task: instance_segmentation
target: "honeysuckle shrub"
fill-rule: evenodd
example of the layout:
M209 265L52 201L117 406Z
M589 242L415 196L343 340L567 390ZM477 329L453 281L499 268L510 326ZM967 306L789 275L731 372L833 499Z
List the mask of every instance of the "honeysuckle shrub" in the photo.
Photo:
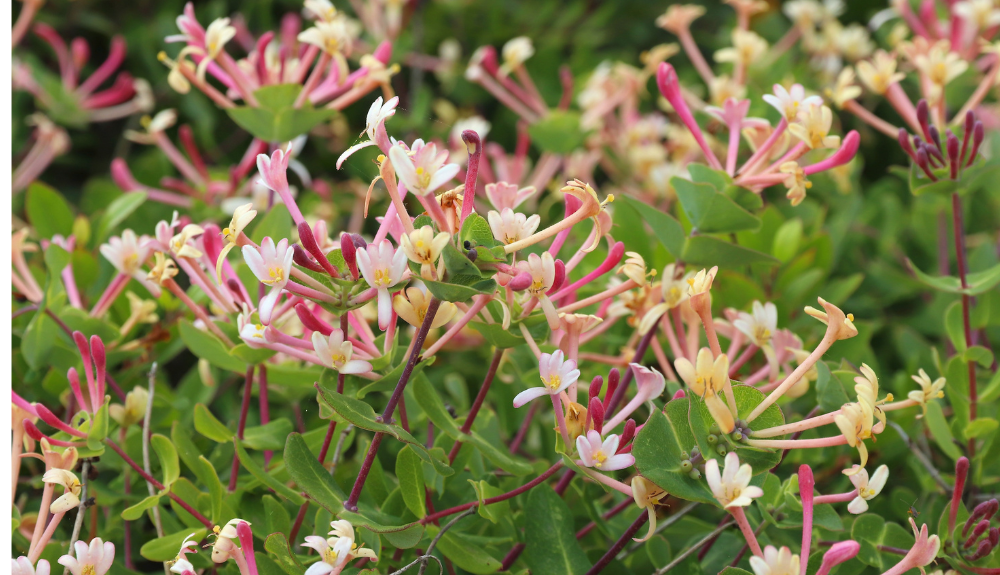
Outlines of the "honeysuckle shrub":
M713 573L769 575L998 573L996 402L1000 383L993 347L1000 338L1000 215L996 91L1000 10L989 0L877 4L729 0L723 4L382 2L245 4L47 3L25 0L13 12L12 221L12 572L19 575L137 573L300 575L351 573Z

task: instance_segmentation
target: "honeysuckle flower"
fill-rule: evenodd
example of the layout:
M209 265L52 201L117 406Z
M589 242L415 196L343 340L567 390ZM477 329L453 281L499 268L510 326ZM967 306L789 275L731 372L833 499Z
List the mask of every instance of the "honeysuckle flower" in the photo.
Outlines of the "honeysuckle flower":
M44 559L39 560L37 565L33 565L28 557L22 556L15 559L11 558L11 575L50 575L50 565L48 561Z
M535 194L537 190L534 186L528 186L520 189L516 184L501 181L499 182L486 184L485 189L486 196L492 205L502 214L503 210L508 209L514 210L525 200Z
M224 527L220 529L216 526L214 530L217 537L213 546L211 558L213 562L218 564L225 563L234 553L240 553L240 549L234 544L233 540L238 538L237 526L241 523L251 524L239 518L234 518L227 523Z
M566 360L562 350L556 350L552 354L542 353L539 359L539 373L543 386L528 389L519 393L513 400L513 407L519 408L528 402L544 395L557 395L566 389L578 380L580 373L575 360Z
M357 546L353 526L345 520L331 521L330 538L326 539L318 536L307 536L302 546L309 547L318 551L321 561L312 565L304 575L326 575L332 572L337 572L348 562L356 558L368 558L374 561L378 560L373 550Z
M315 22L314 26L299 33L296 38L301 42L315 46L330 56L339 55L343 53L349 53L353 39L352 31L346 18L336 17L329 20L319 20Z
M257 211L253 209L254 205L252 202L237 207L233 215L230 224L222 230L222 235L226 243L220 252L216 266L217 278L221 284L222 278L221 272L223 263L227 255L237 244L239 238L245 228L257 216Z
M429 306L431 298L421 287L411 286L393 297L393 308L402 320L413 326L419 328L422 324ZM452 302L441 302L431 324L432 329L445 325L457 314L457 308Z
M860 457L860 469L867 465L868 453L864 440L873 436L874 408L863 402L844 404L839 412L835 417L834 421L844 436L848 445L857 449Z
M916 418L923 418L926 414L927 403L934 398L943 398L944 394L943 389L946 384L946 380L943 376L932 381L926 372L921 367L917 375L910 376L922 389L910 391L907 395L909 399L918 403L922 409L922 413L917 415Z
M945 85L963 73L968 67L968 62L963 59L961 55L950 50L950 43L946 40L941 40L933 45L925 54L917 54L913 59L913 63L917 68L937 90L933 96L939 96Z
M887 398L880 400L878 398L879 386L877 377L873 370L866 364L862 364L861 368L862 376L855 377L855 390L858 395L859 402L866 403L875 411L875 415L884 425L885 421L885 414L878 407L887 400L892 401L892 394L888 394Z
M392 306L392 300L388 289L403 281L406 270L407 257L403 250L399 249L394 250L388 240L384 240L378 244L368 244L365 250L357 250L357 263L360 273L368 284L378 292L378 320L379 326L383 331L387 329L391 318Z
M117 422L120 426L125 427L136 424L144 418L146 407L148 400L148 392L146 388L139 386L135 386L133 390L127 393L125 398L124 405L112 404L109 407L109 414L111 418Z
M912 569L920 569L934 561L937 556L941 543L938 535L929 535L928 527L925 523L918 528L912 516L909 520L915 539L914 544L900 562L882 574L885 575L900 575Z
M540 216L536 213L529 217L522 213L516 213L510 208L504 208L502 212L492 211L488 212L487 218L495 239L505 244L510 244L527 238L536 231L540 223Z
M293 250L289 247L287 238L282 238L276 245L270 237L266 237L262 240L259 250L251 245L243 246L242 253L247 264L258 280L272 289L260 300L258 310L262 324L266 325L270 323L272 312L282 291L288 283L292 268Z
M811 104L800 110L797 120L788 126L788 131L798 138L811 149L822 148L837 148L840 143L840 137L828 135L832 125L832 111L826 106L819 104Z
M315 18L322 21L331 21L337 16L338 12L335 6L328 0L304 0L304 7L306 12Z
M555 261L550 252L546 251L540 256L536 254L529 254L527 259L519 261L517 265L518 269L531 275L532 282L526 290L528 294L537 298L545 314L550 327L554 330L558 328L559 321L557 312L554 305L546 294L552 287L555 279Z
M204 82L206 72L209 64L222 52L225 45L227 43L236 36L236 28L231 25L229 17L225 17L214 20L205 30L204 37L204 47L205 51L204 58L200 61L196 70L197 77Z
M818 301L825 311L819 310L810 306L805 307L804 310L807 314L819 320L829 326L831 322L838 327L836 334L837 340L851 338L858 334L857 328L853 324L854 318L853 314L844 314L842 310L836 306L827 302L822 298L818 298Z
M807 190L812 188L812 182L807 179L804 169L795 161L784 162L779 168L779 172L787 174L783 182L787 189L786 196L789 199L792 206L797 206L804 200L807 194Z
M169 243L169 247L172 253L177 257L199 258L204 254L189 243L193 238L203 234L205 229L195 224L188 224L176 235L172 237Z
M671 4L665 13L657 18L655 22L657 26L676 34L681 31L687 29L694 20L705 14L705 8L699 5L685 4Z
M889 471L886 465L880 465L870 479L866 470L855 464L851 469L843 471L848 476L859 493L848 505L848 511L853 514L861 514L868 510L868 501L874 498L881 492L885 485L889 475Z
M266 326L251 321L251 313L244 303L244 311L237 318L237 326L239 330L240 339L244 341L249 347L256 349L260 349L264 347Z
M161 286L176 276L179 272L174 261L161 252L154 253L154 265L148 273L146 277L147 280Z
M353 349L353 344L345 338L344 332L339 329L333 329L328 337L314 330L311 337L315 353L326 366L333 369L342 374L354 374L370 372L374 368L368 361L352 359Z
M692 364L687 358L678 358L674 363L677 373L692 392L704 400L707 408L724 433L730 433L735 427L734 416L722 398L726 386L730 385L729 376L729 361L727 355L721 354L713 360L712 352L707 348L702 348L697 355L696 364Z
M70 470L76 467L79 457L78 450L74 447L67 448L63 451L58 451L52 448L51 443L45 438L41 438L40 445L42 454L40 458L45 462L46 467L50 470L54 470L58 469L65 470ZM28 418L33 422L36 418Z
M616 454L619 444L619 435L612 434L602 441L601 434L595 430L589 430L585 436L582 435L576 438L576 445L578 453L584 465L603 471L614 471L632 466L636 460L630 453Z
M777 313L776 306L770 302L763 304L755 300L752 305L752 313L740 312L733 325L748 337L758 347L763 348L770 345L771 339L777 328Z
M428 224L408 234L401 235L400 247L410 261L421 265L421 276L426 279L434 279L433 272L434 265L451 238L450 234L446 232L441 232L435 235L433 227Z
M580 180L576 179L568 182L561 190L564 194L568 194L580 200L582 205L578 210L582 216L589 217L593 220L596 232L592 243L581 250L589 253L596 248L604 234L603 229L602 215L607 204L614 201L614 196L610 193L602 203L593 188Z
M432 143L425 144L422 140L416 140L408 153L401 145L393 145L389 150L389 157L400 181L406 185L408 189L418 195L425 196L432 193L454 178L461 168L455 163L446 164L449 155L447 150L438 151L436 144Z
M973 24L980 30L985 30L1000 25L1000 9L997 8L993 0L964 0L953 4L952 9L953 15L963 18L964 20Z
M684 277L680 277L675 264L671 263L664 268L660 285L663 301L649 309L643 317L639 326L639 331L642 335L649 331L664 313L678 306L690 297L689 292L690 285Z
M883 50L878 50L874 55L871 61L861 61L856 64L858 77L871 91L877 94L885 94L892 84L899 83L906 75L897 71L897 62L895 56Z
M703 269L699 271L692 277L686 279L688 286L687 292L688 296L692 297L709 292L719 267L715 266L709 270Z
M752 569L755 575L800 575L800 560L799 555L793 555L788 547L784 546L777 550L774 546L768 545L763 550L763 557L751 556L749 562Z
M759 60L767 51L769 46L765 39L753 32L737 28L733 30L731 38L733 46L715 51L714 60L721 63L727 62L744 66L748 66Z
M862 94L861 88L854 83L855 75L854 69L848 66L841 70L833 87L826 90L826 95L838 108L842 108L849 102L854 100Z
M194 537L194 532L186 537L182 544L176 557L170 564L170 572L182 575L194 574L194 566L185 557L186 554L197 552L198 541Z
M721 476L717 459L709 459L705 465L705 474L708 485L715 499L725 508L749 506L754 499L763 495L763 490L759 487L751 486L752 470L751 465L745 463L740 466L739 458L735 451L730 451L725 457L723 470Z
M144 300L133 292L129 291L125 293L129 302L130 314L128 318L122 325L119 333L126 334L136 325L142 323L150 324L155 323L160 319L156 312L157 304L154 300Z
M125 229L120 237L111 237L106 244L100 245L100 252L116 269L120 273L129 276L138 281L155 297L159 297L160 290L155 283L150 282L147 278L147 273L142 270L142 266L150 254L151 248L146 244L149 240L148 236L137 237L131 229Z
M633 539L638 542L644 542L651 538L656 531L656 516L655 507L663 497L667 496L667 492L654 484L640 475L635 475L631 481L631 485L634 501L639 508L647 511L649 527L647 533L642 539Z
M78 507L80 503L79 497L81 493L82 487L81 483L75 474L66 469L55 468L47 470L42 478L44 483L48 483L60 485L64 488L64 493L51 504L50 512L54 513L62 513Z
M528 59L534 55L534 49L531 39L525 36L510 39L503 47L502 52L503 63L498 70L498 75L505 76L519 67Z
M128 130L124 134L127 139L131 141L143 144L156 144L156 139L155 135L164 131L171 127L176 123L177 117L176 110L172 109L164 109L152 117L148 116L144 116L140 121L145 131L145 133Z
M115 554L115 545L110 542L104 542L100 537L96 537L89 542L77 541L74 546L76 556L64 555L58 559L58 563L68 568L72 575L105 575L110 569L113 563Z
M805 90L801 84L796 83L792 85L789 90L779 84L773 84L773 94L766 94L761 98L780 113L784 119L791 123L797 118L800 109L815 104L817 105L822 104L822 97L814 95L806 97Z
M627 257L624 264L616 270L615 274L623 274L634 282L639 286L645 285L646 281L646 269L643 257L638 252L625 252Z
M399 101L399 97L394 97L383 103L383 99L380 95L371 105L367 114L365 130L360 135L367 135L367 139L348 148L337 160L336 166L339 170L346 159L361 149L374 145L378 145L384 131L384 122L394 115Z

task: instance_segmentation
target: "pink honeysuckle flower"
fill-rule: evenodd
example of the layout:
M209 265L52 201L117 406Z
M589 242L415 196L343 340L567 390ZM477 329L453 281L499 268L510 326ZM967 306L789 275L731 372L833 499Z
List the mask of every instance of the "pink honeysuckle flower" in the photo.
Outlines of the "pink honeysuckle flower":
M105 542L97 536L88 544L83 541L77 541L74 547L76 557L66 554L59 558L58 563L68 568L73 575L105 575L111 568L115 554L115 545L110 542Z
M399 97L394 97L383 103L383 99L380 95L372 104L367 114L366 127L361 136L367 135L368 139L350 147L338 158L336 165L338 171L346 159L361 149L374 145L387 148L390 144L385 132L385 121L394 115L399 101Z
M362 360L352 359L353 349L353 344L345 338L343 330L333 329L327 338L315 330L312 334L312 341L315 352L324 365L337 371L342 374L354 374L370 372L373 368L369 362Z
M486 195L492 205L500 212L507 208L514 210L525 200L535 194L537 190L534 186L529 186L521 188L514 184L501 181L499 182L486 184L485 189Z
M580 373L575 360L565 360L564 353L560 350L556 350L552 354L542 353L539 359L539 373L543 386L530 388L519 393L513 400L513 407L518 408L531 401L544 395L556 395L565 390L579 379Z
M261 322L266 325L270 323L272 312L281 292L289 281L294 252L288 245L288 240L283 238L276 245L270 237L265 237L261 244L259 250L250 245L243 246L242 250L245 261L259 281L271 287L271 291L259 302L259 311Z
M147 279L147 272L142 269L142 265L148 258L151 250L147 244L150 238L144 235L139 237L130 229L125 229L120 237L111 237L106 244L100 245L100 252L120 273L128 276L141 283L155 298L160 296L160 287Z
M789 90L779 84L773 86L774 94L766 94L761 98L778 111L787 122L793 122L797 117L800 109L812 105L818 105L822 104L822 97L815 95L806 97L804 87L797 83L792 85Z
M899 563L883 573L883 575L900 575L912 569L920 569L934 561L940 548L941 543L938 535L929 535L928 528L924 523L919 530L912 516L909 520L915 539L915 543Z
M11 575L50 575L50 565L48 561L44 559L39 560L37 565L32 565L31 561L26 556L22 556L16 559L11 558L11 567L12 565Z
M300 224L305 221L291 193L287 179L287 171L292 150L292 146L290 143L284 150L278 149L273 152L271 156L264 154L257 155L257 165L260 176L257 182L278 194L288 209L296 225Z
M834 566L847 561L855 557L860 549L860 544L852 539L835 543L824 555L819 569L815 575L828 575Z
M635 463L634 457L629 453L616 454L619 444L619 435L612 434L602 441L601 434L595 430L590 430L585 437L581 435L577 437L576 444L578 453L585 466L604 471L613 471L628 468Z
M380 329L384 331L389 327L392 311L392 299L388 289L404 281L407 258L403 249L394 249L388 240L384 240L377 244L369 244L365 250L358 250L356 255L358 268L365 281L378 292L378 319Z
M636 363L631 363L630 366L636 379L637 389L636 395L612 418L605 423L605 429L611 430L624 421L641 405L661 395L666 387L665 378L658 370L646 367Z
M451 180L458 174L460 167L456 164L446 164L449 155L447 150L438 151L436 144L432 143L425 144L422 140L416 140L407 152L402 146L396 145L391 146L389 150L389 157L400 181L406 185L409 190L421 196L431 194Z

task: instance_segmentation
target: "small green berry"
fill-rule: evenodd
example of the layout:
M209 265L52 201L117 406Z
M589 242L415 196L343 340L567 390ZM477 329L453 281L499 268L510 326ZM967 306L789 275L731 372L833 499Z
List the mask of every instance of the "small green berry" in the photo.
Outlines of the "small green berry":
M681 469L686 472L687 472L693 469L693 466L689 460L683 460L681 463Z
M707 441L710 445L714 445L718 442L718 438L717 436L713 434L709 434L707 437Z
M717 453L720 455L726 455L727 453L727 449L725 445L724 445L719 444L716 448Z
M732 433L732 439L735 441L741 441L743 438L742 432L741 432L737 430Z
M718 424L716 423L712 423L710 427L710 432L716 434L720 432L721 430Z
M681 451L680 454L681 458L685 460L689 459L690 456L689 455L687 451Z
M699 470L695 469L692 469L689 474L688 474L691 479L695 479L695 480L699 479L701 475Z

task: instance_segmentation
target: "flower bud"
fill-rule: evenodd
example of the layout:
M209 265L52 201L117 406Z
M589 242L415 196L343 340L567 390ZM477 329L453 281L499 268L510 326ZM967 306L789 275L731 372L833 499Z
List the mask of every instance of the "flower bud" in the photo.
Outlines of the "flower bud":
M592 399L599 396L600 391L603 386L603 377L599 375L594 377L590 385L588 393L588 398Z
M833 567L854 558L858 553L860 549L860 544L852 539L835 543L824 555L822 563L816 575L827 575Z
M507 286L514 291L523 291L532 285L533 278L530 272L525 271L520 273L508 282Z
M686 397L686 393L683 388L675 392L671 399L681 399L685 397Z
M547 295L552 295L562 286L566 279L566 270L564 262L561 260L555 260L554 265L554 269L555 273L552 286L547 293Z
M621 452L627 449L630 445L635 436L637 428L635 421L629 418L626 422L623 432L620 437L619 447L618 452Z
M605 413L604 408L600 400L596 397L592 397L589 406L589 417L593 423L593 428L600 433L602 433Z
M988 520L980 520L973 529L971 534L966 541L963 548L968 548L988 530L990 525Z
M607 408L611 399L614 395L620 381L620 371L616 368L612 368L609 373L607 389L606 390L603 403L606 409Z
M356 259L356 245L353 238L350 234L345 234L341 236L341 250L346 264L351 272L352 276L355 280L358 280L360 276Z

